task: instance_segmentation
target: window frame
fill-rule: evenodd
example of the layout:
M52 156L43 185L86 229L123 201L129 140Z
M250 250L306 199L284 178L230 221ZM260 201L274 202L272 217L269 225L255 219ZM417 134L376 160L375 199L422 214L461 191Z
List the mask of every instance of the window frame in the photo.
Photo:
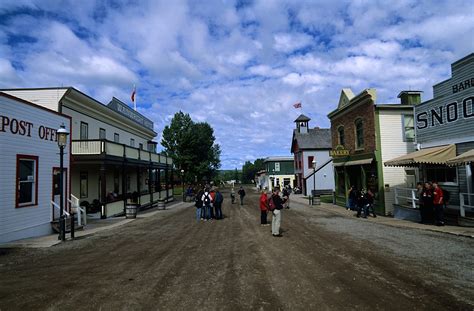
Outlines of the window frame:
M402 125L403 141L406 142L414 142L416 138L415 127L415 119L413 115L409 114L402 114ZM413 120L413 128L412 126L413 134L413 138L409 139L406 134L407 132L407 128L405 122L405 118L407 117L411 117Z
M15 187L16 185L15 192L15 208L22 208L29 207L38 206L38 185L39 157L34 155L18 154L16 156L16 180ZM33 185L32 202L19 203L20 195L20 160L34 161L34 170L33 174L34 178Z
M275 172L280 172L280 163L279 162L275 162L274 164L274 168ZM278 170L277 168L278 166Z
M130 147L135 147L135 139L134 138L130 138Z
M119 133L114 133L114 142L116 143L120 143L120 137Z
M364 148L365 143L364 138L364 122L363 118L356 118L354 122L355 141L355 150L363 150ZM361 135L358 135L358 126L359 122L361 125L361 131L362 131ZM361 138L362 142L363 143L359 144L359 137Z
M441 165L437 166L426 167L424 172L427 180L435 182L434 181L438 182L439 185L444 186L442 185L453 186L458 186L459 182L459 173L457 167L449 167ZM451 169L455 170L455 181L448 181L434 180L430 180L434 178L429 178L428 175L428 171L434 170L439 172L440 169L447 170L447 169Z
M81 121L80 124L80 140L88 140L89 138L89 134L88 136L89 130L88 123ZM83 131L83 126L85 126L86 131Z
M105 141L106 137L106 129L102 128L99 128L99 139L103 140L101 139L104 139ZM103 138L101 134L101 133L104 133Z
M338 141L338 145L340 145L344 146L345 144L345 134L344 127L345 126L341 125L337 128ZM341 138L341 134L340 130L342 130L342 141Z
M86 171L81 171L79 175L79 195L81 199L84 198L88 198L88 172ZM82 188L82 180L85 180L86 182L85 191L85 195L83 195ZM85 176L85 179L83 179L83 176Z
M308 163L307 167L308 169L312 169L313 168L312 165L312 161L313 161L315 157L313 156L308 156Z

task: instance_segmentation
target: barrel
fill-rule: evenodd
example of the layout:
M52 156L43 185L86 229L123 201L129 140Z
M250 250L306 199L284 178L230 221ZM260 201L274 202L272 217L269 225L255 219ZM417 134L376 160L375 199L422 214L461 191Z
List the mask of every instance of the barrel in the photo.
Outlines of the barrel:
M166 208L165 203L165 201L163 200L159 200L158 203L158 209L162 209L164 210Z
M321 203L320 199L320 195L315 195L314 197L313 195L313 200L312 204L315 205L320 205Z
M126 218L129 219L135 219L137 214L138 205L136 204L130 204L130 203L126 205Z

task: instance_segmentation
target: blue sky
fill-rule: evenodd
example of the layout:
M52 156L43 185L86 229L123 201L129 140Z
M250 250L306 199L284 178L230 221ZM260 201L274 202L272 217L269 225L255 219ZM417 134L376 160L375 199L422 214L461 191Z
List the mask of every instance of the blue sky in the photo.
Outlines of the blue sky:
M128 103L133 85L137 84L138 110L154 121L159 142L162 130L174 113L180 110L189 113L196 121L207 121L214 127L216 138L222 149L222 168L240 168L244 161L272 155L289 155L294 119L302 112L291 107L295 102L302 101L304 113L313 118L309 126L330 127L326 115L336 107L342 87L350 87L356 94L368 87L377 88L377 103L398 103L397 94L402 90L424 90L423 101L432 98L432 85L450 77L450 63L474 51L474 6L471 1L317 1L227 1L138 1L94 1L2 0L0 4L0 88L73 86L106 104L114 96Z

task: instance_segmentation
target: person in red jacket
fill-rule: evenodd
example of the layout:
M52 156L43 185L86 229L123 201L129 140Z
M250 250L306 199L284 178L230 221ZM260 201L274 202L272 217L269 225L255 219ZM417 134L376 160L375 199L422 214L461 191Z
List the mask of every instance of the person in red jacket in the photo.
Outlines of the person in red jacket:
M435 215L435 222L437 226L444 226L444 212L443 208L444 204L443 191L441 187L440 188L437 182L433 182L433 188L434 186L433 193L433 200Z
M261 215L261 225L264 226L268 226L267 220L268 206L268 200L267 196L266 191L264 188L261 192L261 195L259 200Z

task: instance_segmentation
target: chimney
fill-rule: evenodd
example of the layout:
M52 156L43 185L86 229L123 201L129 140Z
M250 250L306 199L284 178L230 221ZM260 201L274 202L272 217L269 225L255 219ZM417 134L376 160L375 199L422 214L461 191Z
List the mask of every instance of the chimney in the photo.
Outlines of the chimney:
M400 98L401 104L404 105L416 105L421 103L421 95L422 91L413 91L409 90L411 91L402 91L398 94L398 98Z

